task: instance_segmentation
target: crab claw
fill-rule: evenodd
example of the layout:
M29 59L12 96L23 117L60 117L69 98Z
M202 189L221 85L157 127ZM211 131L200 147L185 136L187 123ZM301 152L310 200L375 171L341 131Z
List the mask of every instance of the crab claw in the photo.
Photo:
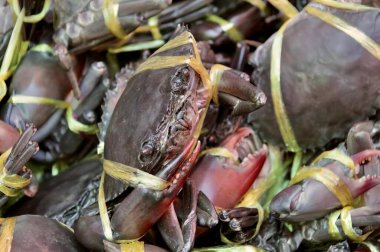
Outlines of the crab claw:
M298 183L287 188L286 188L275 196L271 203L270 208L274 215L282 220L293 222L309 221L323 216L342 205L334 194L328 190L326 186L320 182L312 179L306 179ZM325 167L334 172L349 189L353 198L355 198L372 188L380 184L380 177L376 176L364 176L360 179L356 179L344 174L343 170L338 162L334 162ZM360 164L369 159L380 156L380 151L376 150L365 150L352 156L352 159L356 165Z
M219 98L221 103L228 105L232 107L232 115L239 115L249 113L261 107L265 104L267 98L263 92L251 83L248 75L243 72L228 68L224 67L220 69L220 65L216 65L211 69L211 73L216 69L221 72L220 77L218 84Z
M190 173L193 165L198 156L200 149L200 143L195 143L193 139L184 149L182 153L174 159L169 162L155 175L163 179L170 181L170 186L162 191L156 191L144 188L136 188L124 199L116 209L112 217L111 222L112 228L115 232L115 240L133 239L137 239L141 237L156 223L169 207L184 184ZM81 216L75 224L74 228L77 239L88 248L94 250L102 250L103 246L102 240L104 239L101 222L99 216Z
M235 161L224 157L208 155L204 157L200 163L196 167L191 176L195 184L216 206L224 208L231 208L235 206L252 184L258 175L267 157L267 149L265 145L261 146L257 144L253 130L249 128L240 128L233 134L228 137L221 143L221 147L225 148L234 155ZM237 165L236 161L240 162Z
M190 173L192 167L197 159L200 149L200 143L197 143L195 148L191 154L190 157L178 166L173 167L176 171L173 177L171 169L163 169L156 175L161 178L167 180L171 177L171 183L169 187L160 192L155 191L148 189L142 189L138 188L126 197L117 209L116 209L111 221L113 229L118 233L117 239L134 239L139 238L145 234L158 220L165 212L169 207L184 184ZM187 147L185 153L188 153L192 150ZM141 224L137 225L135 221L137 218ZM192 142L190 146L194 145Z

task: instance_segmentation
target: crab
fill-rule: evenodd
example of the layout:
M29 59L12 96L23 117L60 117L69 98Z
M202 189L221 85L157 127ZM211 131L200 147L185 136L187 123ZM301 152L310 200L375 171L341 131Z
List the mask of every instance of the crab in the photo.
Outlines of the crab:
M95 47L110 41L115 40L115 36L121 40L129 33L133 31L148 18L158 13L162 10L166 8L171 4L171 0L158 0L130 1L118 1L117 3L107 0L89 0L85 1L65 0L66 1L54 0L53 5L54 11L57 17L56 30L54 37L56 43L64 46L69 49L71 53L79 53Z
M355 170L349 170L339 161L328 161L322 160L312 165L315 166L324 166L327 172L332 171L339 180L335 185L337 187L343 182L351 196L354 199L361 195L365 195L365 201L367 206L379 205L377 198L373 195L378 190L380 179L377 172L379 163L378 159L380 151L374 149L368 129L371 129L371 123L366 123L362 124L358 124L353 127L349 133L346 142L348 151L355 166ZM321 182L312 178L306 178L286 188L274 197L271 203L270 208L273 214L282 220L293 222L309 221L321 217L342 206L339 196L336 195ZM341 193L343 190L340 186ZM308 201L313 198L312 202Z
M354 11L347 7L335 8L325 0L324 3L311 3L302 11L255 51L250 58L250 63L254 68L252 75L253 82L268 96L268 103L264 108L250 115L254 128L265 141L274 145L285 146L292 151L309 149L313 150L337 139L343 139L350 128L357 122L364 120L373 115L378 107L379 93L380 89L378 84L380 77L378 69L380 64L379 58L359 44L354 38L322 20L322 14L314 14L322 12L326 15L333 15L359 30L375 44L380 42L378 19L379 12L378 8L369 8L365 11L360 10ZM298 146L288 141L284 142L283 137L289 137L288 124L293 132L293 139ZM273 50L275 42L279 42L282 34L281 55L276 54L277 50ZM274 87L277 77L273 77L277 71L276 75L280 77L279 89ZM275 59L280 59L280 70L275 68ZM283 122L287 116L288 126ZM320 36L314 36L317 30Z
M107 237L108 240L128 240L140 238L164 215L168 214L172 202L184 184L199 153L201 145L197 142L208 105L211 100L213 92L208 73L201 63L196 43L192 35L185 27L181 25L175 33L170 41L149 57L144 63L139 66L130 79L113 112L105 136L104 160L102 164L105 168L104 181L104 193L106 202L111 202L126 191L128 183L122 182L113 174L113 165L134 167L147 173L153 174L157 177L170 183L161 191L145 188L136 188L115 207L111 219L112 237ZM244 75L226 67L218 66L213 69L219 70L219 76L211 71L212 80L219 80L218 90L233 98L232 106L237 113L243 113L262 106L265 101L263 94L247 81ZM99 216L81 216L74 227L79 240L87 247L93 249L101 249L105 238ZM194 223L194 211L187 212L189 215L184 222L188 224L183 232L184 237L189 239L180 238L176 241L183 241L183 244L171 244L171 250L180 249L189 250L192 245Z
M355 169L351 171L343 167L336 162L322 159L313 165L323 166L332 171L346 184L349 189L357 192L350 192L354 198L361 189L362 201L358 201L351 205L342 205L332 193L326 189L325 185L313 179L305 179L300 182L285 189L274 198L270 207L272 211L259 234L250 243L269 251L289 251L306 250L317 246L322 248L334 244L338 241L349 241L351 248L356 247L355 242L362 242L363 246L377 240L379 223L379 205L378 200L379 180L377 175L379 167L379 151L374 148L378 140L378 129L372 121L366 121L355 125L348 132L345 149L341 143L340 152L347 151L347 153L353 155L352 158L356 165ZM289 231L282 225L277 225L285 221L291 222L294 231ZM348 228L347 215L350 219L352 228ZM264 231L268 228L274 231Z

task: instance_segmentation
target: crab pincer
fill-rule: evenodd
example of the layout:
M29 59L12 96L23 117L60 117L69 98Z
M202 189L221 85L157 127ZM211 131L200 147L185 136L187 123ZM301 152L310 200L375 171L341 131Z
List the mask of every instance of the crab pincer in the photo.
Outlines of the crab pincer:
M353 199L366 192L372 188L380 184L380 177L376 176L364 176L360 178L356 178L339 161L334 161L322 169L325 175L319 174L323 176L328 176L335 181L336 188L339 192L332 190L328 186L328 181L326 185L315 177L303 179L286 188L274 197L270 206L271 210L279 219L294 222L307 221L322 217L337 208L351 204ZM380 155L380 151L372 149L362 151L352 156L351 157L356 167L367 160ZM319 168L308 168L311 169L321 169ZM304 171L309 169L305 167Z

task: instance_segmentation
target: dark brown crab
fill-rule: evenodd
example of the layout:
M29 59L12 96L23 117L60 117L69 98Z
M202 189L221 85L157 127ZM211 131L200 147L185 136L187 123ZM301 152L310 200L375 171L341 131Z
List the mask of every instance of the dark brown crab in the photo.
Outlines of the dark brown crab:
M157 51L139 67L129 81L115 108L111 118L105 139L105 145L104 162L114 162L137 168L167 181L171 181L169 187L160 192L149 189L134 189L121 203L115 210L111 219L111 226L115 233L113 240L141 238L160 218L167 210L175 197L184 184L199 151L199 144L196 144L208 104L212 95L208 73L201 63L196 43L191 33L184 27L180 27L169 42ZM254 109L262 105L265 101L265 97L241 75L232 70L225 67L218 67L219 75L213 79L220 81L219 89L235 97L233 107L241 112L248 107ZM79 219L76 226L78 237L87 247L94 249L101 249L103 237L99 218L95 216L87 216ZM127 189L125 184L112 177L112 171L108 170L104 179L105 199L110 202ZM178 248L190 249L195 226L187 225L188 229L184 231L185 238L182 245L171 245ZM189 221L193 221L194 212L190 211ZM235 80L233 84L227 80Z
M378 59L350 36L322 20L310 11L320 11L329 15L333 15L359 30L376 43L380 42L378 16L380 11L376 8L371 8L353 11L346 7L336 8L323 4L314 2L310 4L298 15L289 22L283 33L281 55L272 56L272 50L276 34L270 38L267 42L258 48L250 60L255 69L252 75L253 80L265 93L268 97L268 103L263 109L250 115L254 126L265 139L272 144L283 144L282 136L276 121L273 99L279 100L279 97L273 98L271 84L271 65L274 58L281 58L280 80L282 101L291 126L299 146L303 149L311 149L324 146L331 140L343 138L353 124L362 120L374 114L375 109L378 109L379 85L380 76L378 69L380 64ZM314 36L317 30L319 36ZM327 3L332 1L323 1Z

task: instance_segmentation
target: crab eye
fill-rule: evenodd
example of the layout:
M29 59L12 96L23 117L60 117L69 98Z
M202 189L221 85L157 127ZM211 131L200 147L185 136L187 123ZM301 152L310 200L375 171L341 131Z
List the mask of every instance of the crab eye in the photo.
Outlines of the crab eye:
M174 76L171 81L172 89L173 93L178 94L183 94L187 90L190 73L189 69L186 67L179 69Z
M150 160L153 155L155 150L154 147L153 143L151 141L147 141L142 144L140 153L139 157L141 161L145 162Z

